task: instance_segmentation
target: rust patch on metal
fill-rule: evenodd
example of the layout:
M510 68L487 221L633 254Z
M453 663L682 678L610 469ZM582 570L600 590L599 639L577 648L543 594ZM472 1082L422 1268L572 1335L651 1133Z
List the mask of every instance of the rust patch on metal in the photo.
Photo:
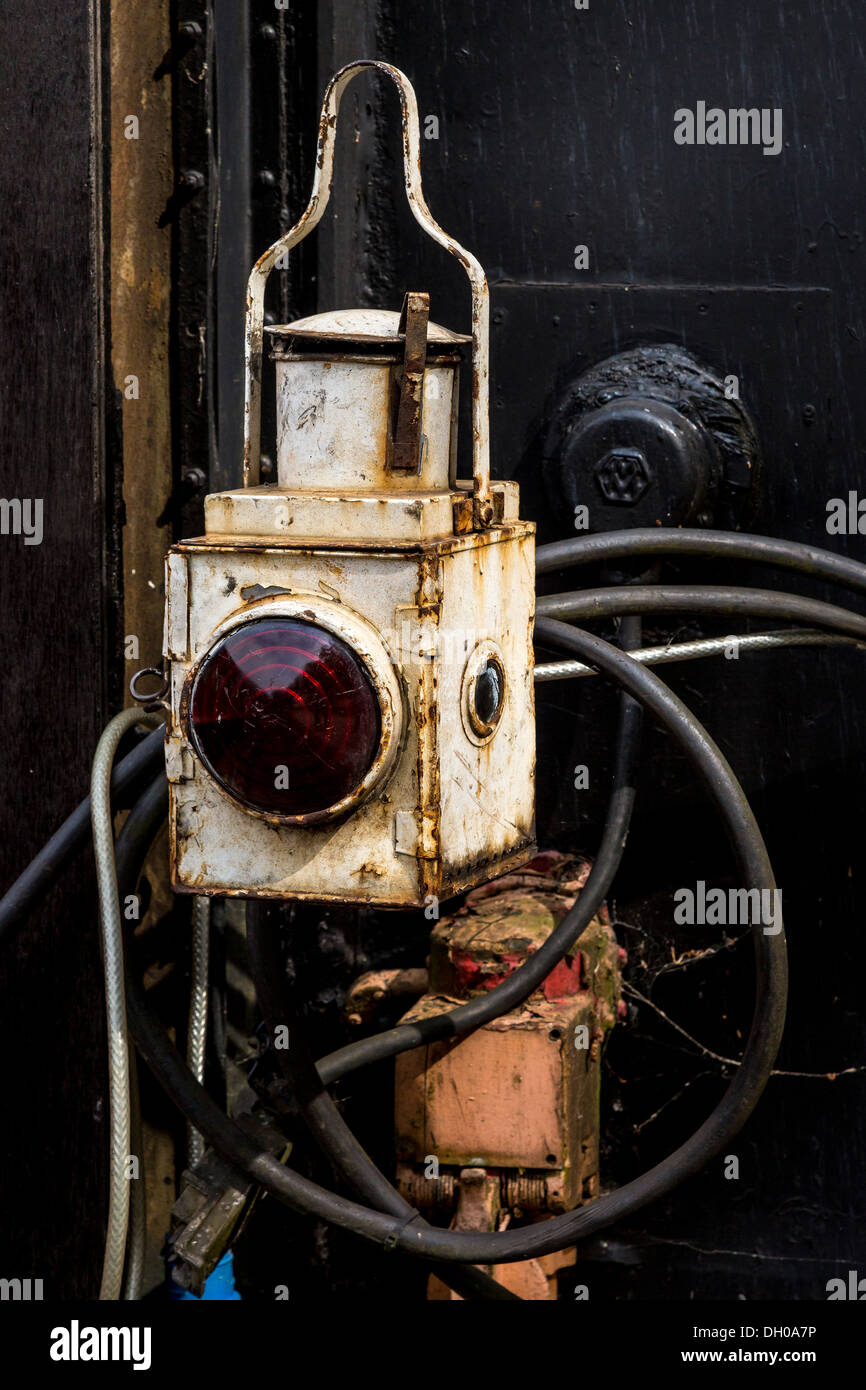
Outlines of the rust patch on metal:
M466 535L471 533L473 528L473 506L471 496L455 498L452 509L454 531L456 535Z

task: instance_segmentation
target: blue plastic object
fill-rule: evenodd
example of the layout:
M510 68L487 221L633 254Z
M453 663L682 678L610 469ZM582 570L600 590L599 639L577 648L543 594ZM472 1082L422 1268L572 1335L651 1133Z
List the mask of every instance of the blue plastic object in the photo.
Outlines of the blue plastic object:
M206 1281L204 1291L200 1298L181 1287L169 1276L169 1297L174 1301L240 1301L241 1297L234 1284L233 1258L230 1250L220 1260Z

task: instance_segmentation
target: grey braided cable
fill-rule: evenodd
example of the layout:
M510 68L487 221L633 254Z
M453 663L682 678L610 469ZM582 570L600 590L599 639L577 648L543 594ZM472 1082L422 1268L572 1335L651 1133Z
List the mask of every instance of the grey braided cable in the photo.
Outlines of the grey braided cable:
M137 723L153 728L162 722L162 715L135 708L122 711L109 722L97 745L91 773L91 816L98 888L101 941L104 968L109 1076L109 1211L99 1300L120 1299L129 1217L129 1182L127 1171L130 1142L129 1056L125 1005L123 948L120 907L115 869L113 831L110 798L110 781L116 750L124 734Z
M211 906L209 897L197 896L193 902L191 989L187 1053L187 1063L196 1080L203 1084L204 1079L209 973L209 942ZM188 1164L193 1168L203 1155L206 1147L204 1137L192 1126L188 1124Z
M737 650L750 651L771 650L782 647L813 646L850 646L863 648L866 644L859 639L837 634L804 628L779 630L770 632L698 639L629 651L629 655L641 664L652 665L704 658L721 654L734 643ZM597 672L592 668L574 659L535 665L535 680L540 683L577 677L595 676Z

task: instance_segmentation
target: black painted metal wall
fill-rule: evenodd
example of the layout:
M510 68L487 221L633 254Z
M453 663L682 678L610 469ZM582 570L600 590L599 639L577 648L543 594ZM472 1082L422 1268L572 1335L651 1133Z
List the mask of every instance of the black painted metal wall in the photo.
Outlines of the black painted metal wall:
M866 28L852 0L755 6L744 0L525 6L411 1L401 4L325 5L287 77L307 83L315 55L320 87L332 69L357 56L388 58L410 74L430 133L422 149L425 188L434 216L483 260L492 282L493 471L521 481L524 512L537 520L541 540L569 533L570 513L544 486L541 467L546 426L569 381L588 366L627 347L656 342L680 343L722 377L733 373L758 426L765 455L764 491L752 529L863 553L861 539L826 536L826 502L862 485L864 469L862 226L858 182L864 151L857 110ZM725 1180L722 1161L669 1200L581 1251L592 1290L614 1297L823 1297L827 1279L857 1266L865 1229L857 1177L864 1169L863 1079L866 1045L856 983L864 965L862 855L864 721L858 657L809 651L697 663L665 673L727 752L758 812L782 887L791 946L792 1002L780 1070L736 1146L740 1180ZM719 948L718 932L672 927L672 893L681 884L733 882L728 849L683 763L659 734L649 734L634 832L613 904L629 956L629 1021L609 1046L604 1102L607 1180L621 1183L671 1150L713 1105L738 1053L751 1006L751 965L745 941ZM350 130L338 153L334 218L323 224L316 252L318 308L368 304L397 308L406 288L430 289L433 317L459 330L468 320L468 295L458 267L421 236L402 200L396 101L382 80L367 77L346 94ZM612 720L610 690L586 682L546 687L540 697L539 841L591 851L602 808ZM368 922L346 928L310 920L327 957L297 947L324 1031L336 1025L340 989L357 969L393 957L421 960L423 929ZM702 101L709 106L782 109L782 149L676 144L674 112ZM767 573L694 564L677 568L681 578L767 584ZM650 637L727 629L685 621L647 628ZM310 174L310 149L296 146L290 169ZM591 791L574 791L576 763L590 767ZM784 586L832 597L786 576ZM588 269L576 269L577 247L588 249Z

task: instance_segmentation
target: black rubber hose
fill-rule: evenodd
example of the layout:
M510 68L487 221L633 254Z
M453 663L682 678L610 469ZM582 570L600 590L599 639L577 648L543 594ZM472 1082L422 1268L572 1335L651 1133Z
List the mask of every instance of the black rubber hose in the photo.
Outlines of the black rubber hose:
M346 1123L329 1093L324 1089L289 995L284 962L280 949L277 923L268 922L260 903L249 902L246 909L247 935L252 975L269 1040L279 1024L288 1027L289 1047L272 1049L311 1136L357 1193L376 1209L406 1221L422 1217L380 1171ZM432 1272L464 1299L523 1301L486 1273L470 1265L465 1267L431 1263Z
M692 613L781 619L812 627L826 628L862 639L866 638L866 617L835 605L797 595L757 589L714 586L623 585L618 587L559 594L537 598L536 610L539 617L586 621L627 613Z
M70 815L11 886L0 901L0 941L20 926L52 887L64 870L91 836L91 804L89 795ZM152 730L117 766L111 777L111 794L118 797L133 788L163 760L164 728Z
M772 537L743 535L721 531L662 528L638 528L631 530L576 537L539 547L536 553L536 573L540 574L575 565L603 562L635 556L691 556L765 563L804 574L813 578L847 586L858 592L866 592L866 565L822 548Z
M510 1262L552 1252L628 1216L696 1172L737 1133L754 1108L772 1069L784 1025L787 970L783 933L766 936L759 921L752 924L757 972L755 1012L738 1073L705 1123L679 1149L647 1173L585 1207L524 1229L489 1234L438 1230L413 1221L408 1224L329 1193L277 1162L218 1108L190 1072L148 1006L142 988L130 973L128 981L128 1017L137 1045L154 1074L189 1120L220 1153L288 1205L395 1249L420 1256L476 1263ZM751 888L774 890L775 884L763 840L744 795L722 754L690 712L657 676L599 638L544 619L537 626L537 635L552 646L562 646L618 683L643 704L687 752L723 816L744 881Z

